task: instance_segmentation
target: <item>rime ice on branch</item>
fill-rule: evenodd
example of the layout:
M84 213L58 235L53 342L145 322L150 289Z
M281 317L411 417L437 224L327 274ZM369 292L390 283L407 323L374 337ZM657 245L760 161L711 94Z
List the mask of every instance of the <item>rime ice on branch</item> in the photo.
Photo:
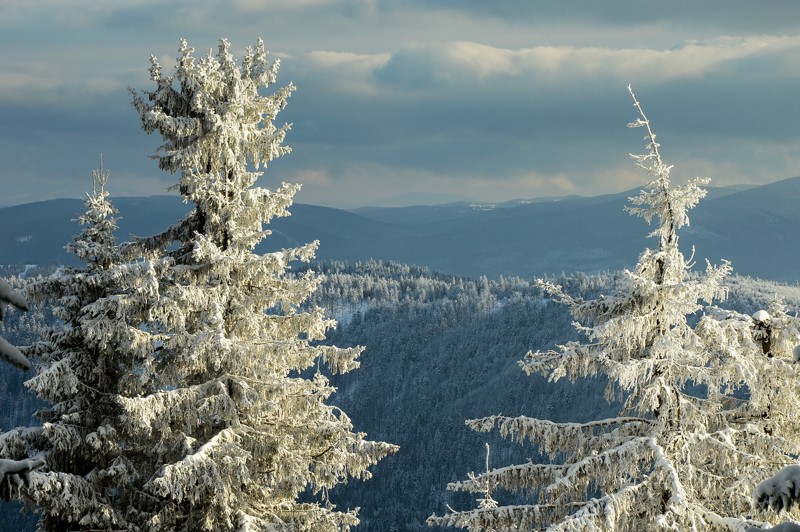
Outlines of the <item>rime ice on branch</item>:
M546 529L551 530L736 530L765 524L752 508L750 496L765 471L790 462L800 446L800 372L792 360L792 341L776 342L772 357L765 356L761 342L755 341L751 317L707 306L726 295L721 283L731 269L727 262L717 267L707 264L704 275L690 274L691 263L678 248L678 230L689 223L687 212L705 196L701 178L676 187L670 180L670 167L662 161L658 143L640 103L630 91L639 117L630 126L646 130L646 154L633 156L635 163L653 178L626 210L656 226L649 236L658 238L656 250L646 249L615 293L592 300L576 299L549 282L538 281L544 292L569 307L585 340L566 344L553 351L528 353L520 365L529 374L539 373L554 381L567 376L572 382L601 375L609 378L605 396L623 400L618 417L583 423L560 423L524 417L491 416L466 422L475 431L499 430L502 436L535 444L550 461L497 468L450 485L449 489L484 495L491 485L493 501L502 501L503 490L524 494L532 499L527 504L497 504L430 517L429 523L488 530ZM776 332L788 338L797 335L797 322L780 309L774 309ZM696 326L689 318L699 316Z

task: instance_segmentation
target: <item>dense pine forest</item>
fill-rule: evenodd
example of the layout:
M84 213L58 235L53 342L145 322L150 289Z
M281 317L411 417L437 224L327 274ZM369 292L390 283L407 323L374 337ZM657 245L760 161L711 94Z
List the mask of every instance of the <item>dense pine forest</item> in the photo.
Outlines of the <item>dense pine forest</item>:
M564 380L551 384L541 377L527 377L517 364L529 350L547 349L576 335L567 308L552 301L533 283L520 278L464 278L397 263L366 262L357 264L323 263L311 266L323 275L323 282L309 303L323 307L339 323L324 342L341 347L366 346L359 371L331 378L338 390L333 401L349 414L357 428L377 439L398 444L401 451L374 466L372 480L341 485L331 494L332 501L344 507L360 507L361 530L432 530L424 521L433 513L442 513L448 505L458 509L472 505L472 496L445 491L446 485L484 467L485 443L491 444L493 467L537 458L537 449L504 441L491 434L479 434L468 429L463 420L497 413L534 416L555 421L587 421L612 415L618 406L603 400L604 381L586 379L574 385ZM800 288L735 275L727 281L730 293L725 306L749 314L768 306L772 298L781 297L789 308L800 308ZM28 377L9 365L0 365L4 397L15 397L0 414L4 430L32 423L31 414L42 405L21 383ZM19 346L35 340L53 321L46 304L26 313L10 312L0 332ZM617 271L598 275L574 274L554 280L576 297L592 297L612 291L622 276ZM19 513L17 504L3 503L3 522L23 530L34 530L34 517ZM30 270L27 275L51 272L53 266ZM20 271L15 265L2 273L7 277Z

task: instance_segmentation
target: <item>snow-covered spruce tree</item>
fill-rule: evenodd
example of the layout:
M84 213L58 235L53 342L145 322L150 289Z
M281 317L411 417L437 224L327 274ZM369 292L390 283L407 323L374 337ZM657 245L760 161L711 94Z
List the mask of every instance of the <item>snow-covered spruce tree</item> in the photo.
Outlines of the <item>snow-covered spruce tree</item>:
M669 182L670 167L662 162L659 147L642 108L631 91L639 117L631 126L646 129L647 154L632 156L654 179L632 202L627 211L657 225L651 236L658 238L658 248L642 252L634 271L626 271L626 282L613 294L593 300L575 299L553 284L539 281L545 292L569 306L586 341L568 343L553 351L528 353L520 365L529 374L540 373L555 381L565 376L574 380L601 375L609 378L605 396L623 400L618 417L583 423L560 423L525 417L491 416L466 422L474 431L498 429L503 436L533 442L550 461L495 468L450 485L449 489L480 493L479 508L430 517L429 522L478 530L735 530L764 524L749 500L755 486L779 465L787 465L800 446L798 370L790 358L798 330L793 326L780 327L783 340L771 343L771 356L765 355L753 319L710 306L693 327L691 318L725 293L721 283L731 266L707 266L705 274L693 274L678 246L677 230L688 223L687 211L705 195L700 179L678 187ZM499 489L530 495L531 504L501 504Z
M150 70L156 88L143 94L131 91L146 133L158 132L165 142L155 156L161 168L179 175L178 189L186 202L195 206L185 218L161 234L138 242L141 252L165 268L160 280L159 297L145 329L154 352L139 373L147 391L121 401L130 430L125 439L129 451L142 453L136 469L143 479L141 507L141 528L161 530L342 530L358 523L357 510L337 511L327 498L327 490L351 478L369 478L368 467L397 449L393 445L365 440L342 410L325 403L334 390L318 368L324 362L334 373L356 369L361 348L342 349L316 344L334 324L319 308L305 309L303 304L321 281L312 271L300 276L287 275L292 261L309 261L318 243L260 256L253 248L270 233L263 225L275 216L286 216L298 185L285 184L273 191L254 186L263 165L290 150L282 145L288 126L277 127L272 123L294 89L291 84L265 96L259 92L275 84L279 61L270 62L261 40L237 63L223 38L217 53L198 59L182 39L174 76L166 76L154 57Z
M133 352L126 348L137 335L138 329L129 327L124 319L127 310L136 306L148 289L146 267L144 276L136 274L137 267L123 264L113 233L116 228L115 210L109 201L105 185L109 174L102 169L102 158L101 168L93 172L94 188L85 203L85 212L78 218L84 229L65 247L85 264L81 267L62 269L48 278L37 280L26 288L33 301L53 303L55 316L64 322L49 332L48 338L26 350L37 359L37 374L25 385L50 405L36 412L42 426L15 429L0 436L0 455L8 459L28 459L45 467L27 475L27 484L8 490L7 495L36 505L41 515L39 530L126 529L125 510L128 504L124 487L133 474L119 438L120 407L118 394L124 389L123 380L136 366ZM150 275L150 293L154 292L154 276Z

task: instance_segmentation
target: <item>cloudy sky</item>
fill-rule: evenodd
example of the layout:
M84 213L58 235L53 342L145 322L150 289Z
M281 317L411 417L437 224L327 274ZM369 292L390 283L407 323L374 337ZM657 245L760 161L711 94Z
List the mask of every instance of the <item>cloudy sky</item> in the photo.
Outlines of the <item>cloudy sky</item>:
M149 89L149 54L171 69L181 36L202 56L226 36L237 54L260 37L274 56L282 61L279 83L293 82L298 88L277 121L294 124L287 140L294 152L272 163L259 184L271 187L284 180L304 183L298 202L344 207L377 204L402 195L406 203L462 197L484 202L569 194L593 195L630 189L645 181L627 155L642 150L642 131L625 128L636 117L625 85L632 83L651 120L676 180L709 175L714 185L765 183L800 175L800 1L676 0L666 3L626 0L557 2L533 0L183 0L168 2L157 0L0 0L0 206L58 197L78 197L91 187L90 175L101 151L112 176L109 188L117 196L164 194L174 179L149 159L159 140L142 132L126 88Z

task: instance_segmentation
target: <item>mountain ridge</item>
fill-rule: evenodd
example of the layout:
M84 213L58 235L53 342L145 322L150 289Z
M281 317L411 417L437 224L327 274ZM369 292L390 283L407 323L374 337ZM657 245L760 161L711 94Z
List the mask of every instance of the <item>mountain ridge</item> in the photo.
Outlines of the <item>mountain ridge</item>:
M290 208L293 216L273 220L268 227L272 232L258 251L270 251L319 240L318 259L355 262L372 259L396 261L463 276L520 276L524 278L581 271L589 273L630 268L643 248L656 245L646 237L651 228L626 214L623 208L638 189L623 192L589 197L576 196L474 209L467 204L389 208L352 211L297 203ZM726 258L740 274L792 283L800 280L800 209L800 176L760 186L709 188L708 197L690 212L691 224L680 232L681 244L688 255L694 246L697 259L717 263ZM70 263L74 260L62 248L81 228L73 221L83 210L81 199L59 199L0 208L0 264ZM120 213L120 240L157 233L184 215L190 208L177 196L111 198Z

